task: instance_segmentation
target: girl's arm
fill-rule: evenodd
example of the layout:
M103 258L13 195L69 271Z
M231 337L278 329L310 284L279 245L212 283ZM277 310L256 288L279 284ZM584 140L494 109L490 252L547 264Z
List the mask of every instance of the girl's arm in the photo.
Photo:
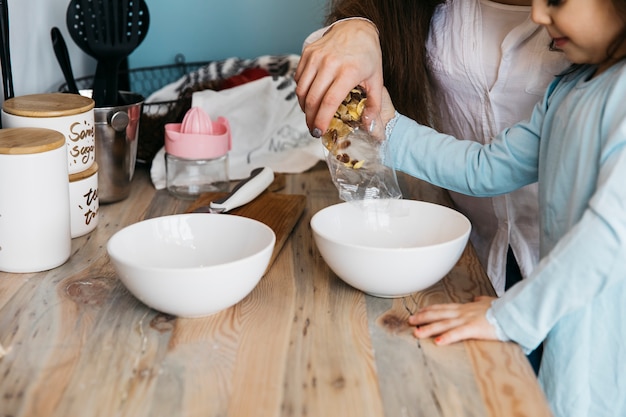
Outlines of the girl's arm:
M493 301L491 310L499 326L508 338L517 342L528 352L535 348L553 330L570 335L574 341L580 331L601 334L612 334L621 323L610 320L603 322L590 322L587 312L596 311L600 316L620 318L624 315L623 302L615 303L615 297L623 297L626 272L626 191L622 181L626 176L626 110L622 103L626 85L625 80L622 88L615 88L613 96L604 107L597 122L599 134L597 140L602 141L597 158L581 159L581 164L593 164L599 162L597 178L592 181L591 197L587 201L581 200L583 210L579 220L556 242L550 251L542 256L542 260L531 275L510 289L499 299ZM475 324L481 321L467 322L470 306L457 310L456 325L448 323L444 329L440 322L450 320L449 313L442 314L438 308L428 307L409 319L409 323L423 326L422 330L415 332L420 337L427 337L444 333L443 340L453 341L471 338L483 338ZM567 217L565 213L556 213L553 222ZM552 165L558 170L558 161L554 161ZM574 319L560 321L567 316ZM581 186L572 183L572 187Z
M461 140L438 132L402 116L397 121L388 140L389 154L392 160L384 161L390 166L443 188L470 195L482 197L500 195L537 181L540 127L542 123L546 102L537 105L530 121L517 124L499 134L491 144L483 145L473 140Z

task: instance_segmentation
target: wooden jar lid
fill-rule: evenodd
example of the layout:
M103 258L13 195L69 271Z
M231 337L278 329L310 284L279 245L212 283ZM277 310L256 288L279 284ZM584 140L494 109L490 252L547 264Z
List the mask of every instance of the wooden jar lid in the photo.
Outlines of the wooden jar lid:
M72 174L69 175L69 179L70 183L73 182L79 181L89 177L93 175L97 172L98 168L97 162L93 162L93 163L90 167L85 170Z
M48 93L44 94L36 94L20 96L11 98L5 101L2 108L5 112L16 116L29 117L58 117L75 115L86 112L94 108L95 104L91 98L82 96L77 94L59 93Z
M0 129L0 154L15 155L21 155L41 153L56 149L65 145L65 136L56 130L40 128L7 128L5 129Z

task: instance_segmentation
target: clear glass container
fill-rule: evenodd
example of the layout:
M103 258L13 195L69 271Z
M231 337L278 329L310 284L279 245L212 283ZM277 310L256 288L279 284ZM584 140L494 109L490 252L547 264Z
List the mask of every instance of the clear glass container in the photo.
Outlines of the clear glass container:
M208 192L225 192L229 190L228 164L228 154L212 159L187 159L166 153L165 157L166 161L166 182L168 191L173 195L182 199L196 199L200 194Z

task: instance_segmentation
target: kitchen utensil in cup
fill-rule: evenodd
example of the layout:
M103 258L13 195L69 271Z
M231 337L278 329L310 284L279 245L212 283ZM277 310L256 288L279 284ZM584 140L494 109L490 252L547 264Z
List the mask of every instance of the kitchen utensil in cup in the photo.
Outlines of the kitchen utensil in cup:
M149 12L144 0L119 0L115 1L97 0L72 0L68 7L66 18L69 31L74 41L83 51L97 60L97 65L94 79L93 96L97 107L106 106L116 106L123 97L118 95L118 69L121 61L130 55L144 39L147 33L149 25Z
M61 31L56 27L51 28L51 39L54 52L65 79L68 91L74 94L79 94L79 91L72 70L68 49Z
M9 21L8 6L7 0L0 0L0 34L1 38L0 47L0 62L2 74L4 97L5 100L14 97L12 67L10 53Z
M67 154L65 148L65 138L56 130L36 128L7 128L0 131L0 271L22 273L38 272L54 268L66 262L71 253L70 217Z
M95 162L94 102L91 98L73 94L55 93L46 93L20 96L6 100L2 106L2 123L5 128L31 127L52 129L60 132L65 138L69 174L81 172L89 168Z
M130 92L119 92L126 104L108 107L96 107L94 111L96 147L96 161L98 165L98 195L100 204L116 202L127 198L130 193L132 180L135 169L140 118L143 104L143 96ZM91 90L81 90L81 94L91 96Z

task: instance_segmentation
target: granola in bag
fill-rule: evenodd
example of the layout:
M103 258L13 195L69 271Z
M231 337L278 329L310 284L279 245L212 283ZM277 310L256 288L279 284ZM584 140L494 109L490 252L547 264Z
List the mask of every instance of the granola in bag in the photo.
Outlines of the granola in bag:
M322 137L322 142L327 151L327 162L333 182L338 189L340 198L345 201L364 200L369 199L402 198L394 169L385 166L382 162L383 143L372 135L362 122L362 115L365 108L367 97L365 91L358 86L351 90L337 110L326 133Z

